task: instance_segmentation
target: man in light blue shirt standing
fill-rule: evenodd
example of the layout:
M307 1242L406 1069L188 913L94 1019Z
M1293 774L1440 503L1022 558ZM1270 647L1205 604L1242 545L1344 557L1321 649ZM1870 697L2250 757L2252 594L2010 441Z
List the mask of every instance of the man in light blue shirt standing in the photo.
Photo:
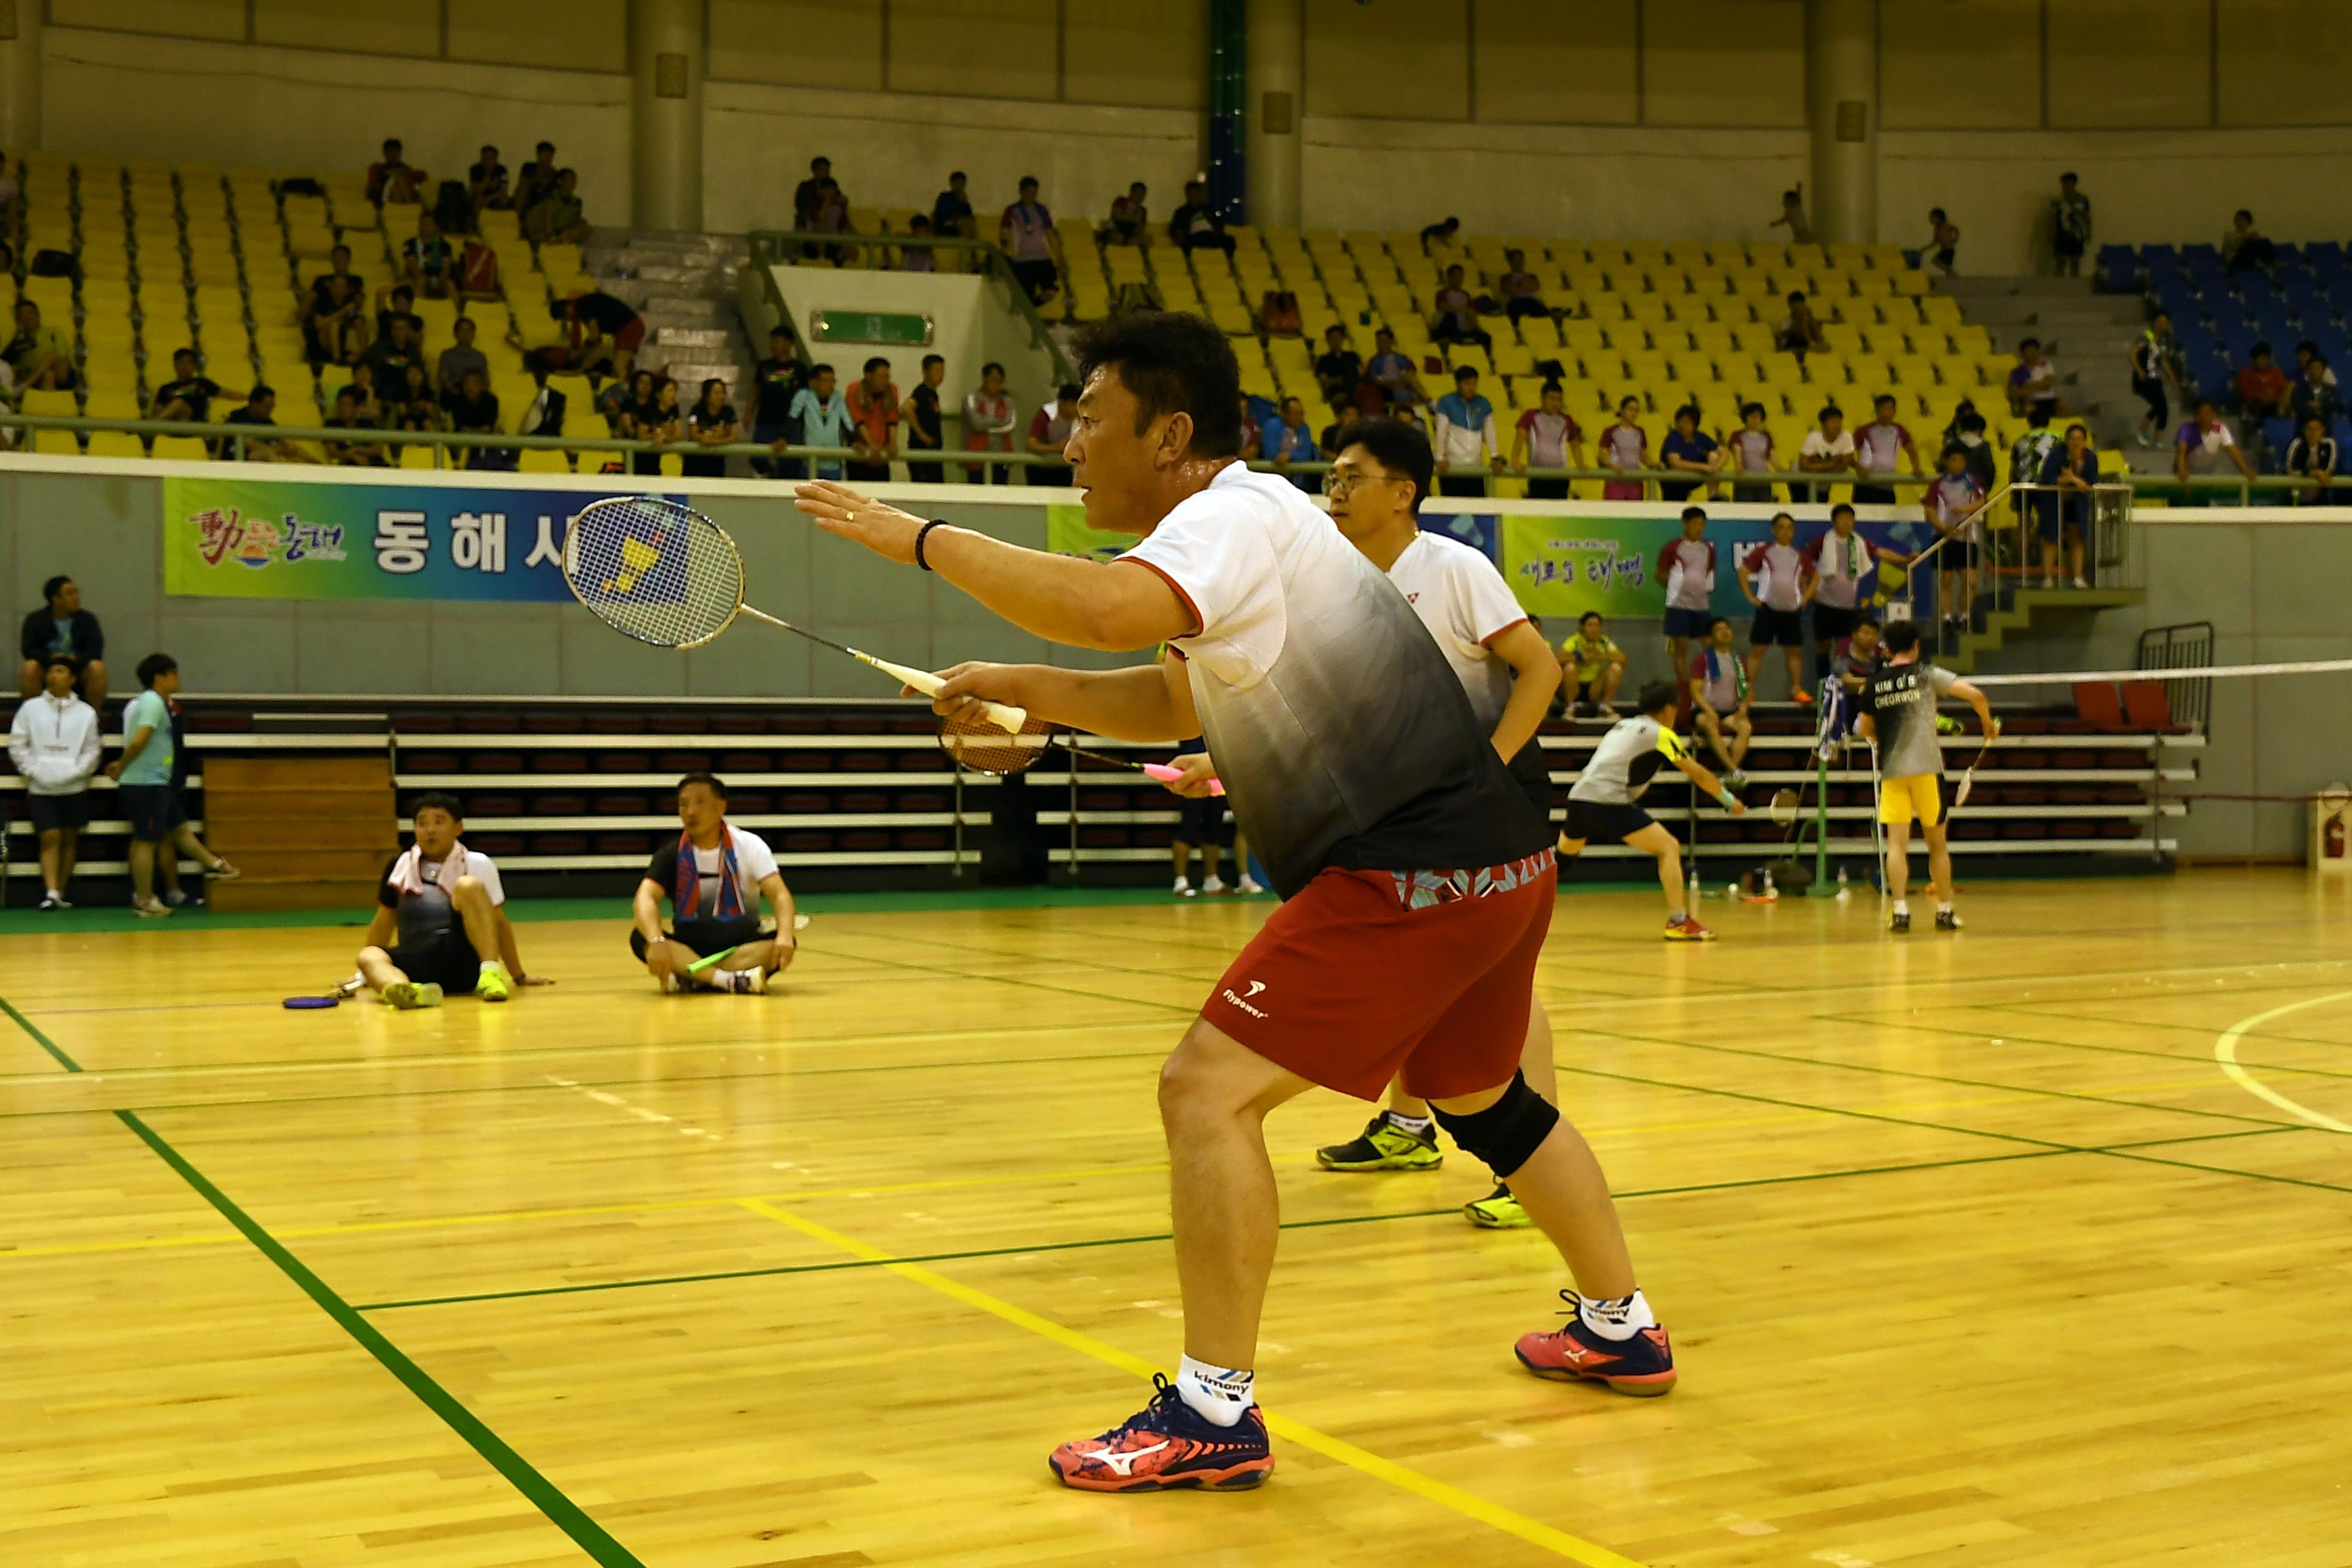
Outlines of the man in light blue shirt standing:
M118 794L131 826L130 863L135 911L143 917L168 916L173 910L152 892L159 853L187 852L205 867L206 874L217 879L234 879L238 870L201 845L189 824L173 782L176 750L170 700L181 687L178 667L171 656L157 651L141 661L136 673L143 689L126 708L123 727L125 741L123 754L104 771L121 785Z
M1487 493L1486 479L1478 470L1482 463L1500 472L1505 465L1496 432L1492 403L1478 392L1478 372L1465 364L1455 368L1455 391L1437 398L1434 406L1435 426L1433 439L1441 495L1483 497Z
M812 447L845 447L850 446L854 424L845 396L837 390L835 369L829 363L813 365L808 383L794 396L788 416L801 426L801 442ZM819 459L815 466L816 478L838 480L844 476L840 460Z
M1265 460L1278 462L1318 461L1323 455L1311 431L1301 398L1285 398L1277 416L1265 421L1261 433L1261 452ZM1310 493L1320 493L1322 483L1321 475L1295 473L1287 476L1296 487Z

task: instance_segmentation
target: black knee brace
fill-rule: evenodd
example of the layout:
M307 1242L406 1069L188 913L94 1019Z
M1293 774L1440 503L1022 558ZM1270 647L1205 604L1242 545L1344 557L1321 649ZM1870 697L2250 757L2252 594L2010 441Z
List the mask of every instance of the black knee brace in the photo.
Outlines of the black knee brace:
M1484 1110L1465 1115L1451 1113L1433 1104L1434 1119L1460 1146L1487 1163L1500 1180L1507 1181L1529 1158L1559 1121L1559 1111L1528 1087L1522 1073L1516 1076L1498 1100Z

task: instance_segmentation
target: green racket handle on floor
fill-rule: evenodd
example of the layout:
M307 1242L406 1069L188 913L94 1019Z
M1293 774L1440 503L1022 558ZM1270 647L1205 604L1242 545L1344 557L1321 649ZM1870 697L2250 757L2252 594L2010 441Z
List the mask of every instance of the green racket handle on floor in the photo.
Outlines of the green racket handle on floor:
M738 951L738 946L730 946L699 959L688 966L686 972L690 976L698 976L718 964L724 959Z

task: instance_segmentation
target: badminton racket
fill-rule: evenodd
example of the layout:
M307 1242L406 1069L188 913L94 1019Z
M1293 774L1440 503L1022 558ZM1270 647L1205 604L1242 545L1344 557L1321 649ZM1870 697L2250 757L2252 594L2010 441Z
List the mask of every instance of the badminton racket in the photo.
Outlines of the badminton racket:
M687 966L687 973L690 976L698 976L720 963L722 960L739 951L741 944L735 944L702 957ZM795 914L793 926L795 932L806 929L811 918L805 914ZM759 940L770 940L766 935Z
M281 1006L289 1010L313 1010L335 1008L343 1000L356 993L363 984L362 977L355 973L331 991L318 994L286 997L282 1000Z
M1030 716L1015 732L1007 733L988 721L945 714L940 720L939 741L943 750L963 765L1002 777L1025 772L1051 747L1082 758L1138 772L1163 784L1181 779L1183 770L1169 763L1139 762L1077 747L1052 724ZM1221 796L1226 793L1221 780L1210 780L1210 795Z
M1976 772L1990 752L1993 736L1988 734L1980 750L1965 773L1953 798L1953 809L1956 810L1966 804L1970 795Z
M1801 798L1800 792L1784 788L1775 793L1770 801L1768 809L1770 820L1777 826L1786 828L1797 823Z
M732 538L709 518L678 501L658 497L624 496L592 501L573 521L565 537L561 563L566 583L581 604L622 634L653 646L686 650L709 643L741 616L749 616L865 663L898 679L908 689L936 698L945 679L930 672L891 662L808 630L744 603L744 565ZM1020 708L988 701L980 706L989 721L1007 735L1020 732L1028 715Z

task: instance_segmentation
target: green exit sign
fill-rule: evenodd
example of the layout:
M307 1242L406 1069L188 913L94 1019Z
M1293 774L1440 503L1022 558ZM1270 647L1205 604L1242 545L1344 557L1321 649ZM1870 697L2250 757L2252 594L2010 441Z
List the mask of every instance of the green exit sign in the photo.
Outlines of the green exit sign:
M814 342L840 342L927 347L933 342L934 324L931 316L920 313L818 310L811 311L809 338Z

